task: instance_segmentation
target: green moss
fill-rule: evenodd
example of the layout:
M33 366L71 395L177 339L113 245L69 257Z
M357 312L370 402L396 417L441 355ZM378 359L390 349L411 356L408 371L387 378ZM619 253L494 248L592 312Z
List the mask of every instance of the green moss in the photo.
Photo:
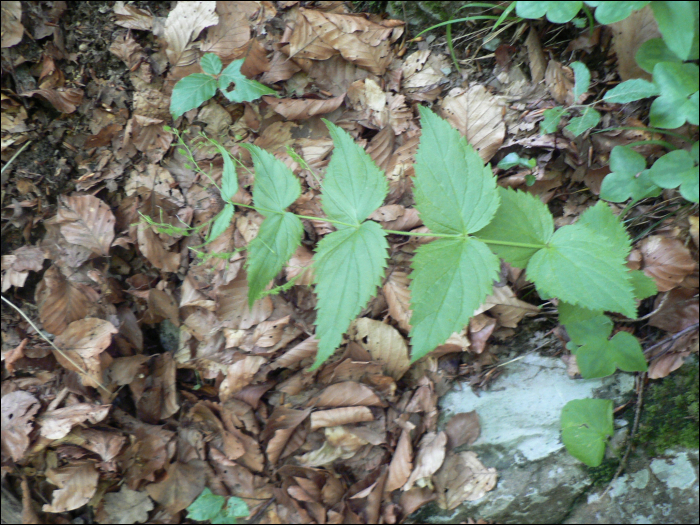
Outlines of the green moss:
M691 448L697 448L700 442L698 425L699 421L698 412L698 361L694 363L687 363L667 377L662 380L651 380L644 394L644 402L639 429L635 438L635 442L644 447L651 455L660 455L670 448L676 447Z
M612 481L614 475L619 465L619 459L615 458L605 458L601 464L597 467L587 467L588 473L592 481L594 486L605 486Z

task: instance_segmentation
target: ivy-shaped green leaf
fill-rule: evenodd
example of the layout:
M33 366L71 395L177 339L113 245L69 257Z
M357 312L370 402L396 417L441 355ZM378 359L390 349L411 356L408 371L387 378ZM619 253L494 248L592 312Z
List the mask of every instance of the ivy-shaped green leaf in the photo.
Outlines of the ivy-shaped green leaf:
M658 87L653 83L643 79L632 79L621 83L614 88L610 90L605 94L604 99L606 102L622 104L658 95L659 93Z
M601 24L606 25L621 21L629 17L632 12L641 9L650 3L648 0L646 1L586 1L585 3L592 7L596 7L595 16L596 20Z
M241 67L244 63L244 59L240 59L232 62L226 67L219 77L218 82L219 88L222 92L230 101L239 103L243 102L256 100L264 95L277 95L276 91L254 80L249 79L241 73ZM235 88L230 91L228 90L231 83L235 83Z
M574 103L578 103L580 97L589 89L591 76L589 70L586 65L577 61L570 64L570 66L574 72L575 76L575 83L573 95Z
M696 64L686 63L682 64L667 62L656 63L654 68L653 79L659 90L660 96L653 101L649 113L650 122L652 126L668 129L674 129L688 122L694 125L698 125L699 116L698 99L698 94L700 70Z
M617 368L627 372L643 372L647 370L647 364L642 350L638 340L631 334L620 331L610 339L598 335L590 336L582 346L575 350L576 361L582 376L586 379L600 378L614 374Z
M568 112L568 108L557 106L556 107L548 109L543 112L543 121L540 122L540 130L542 134L550 134L556 132L558 126L562 116Z
M556 23L566 23L572 20L579 12L583 4L583 1L526 1L522 0L517 2L516 7L516 12L519 17L530 19L535 19L546 15L547 19L551 22Z
M651 179L649 173L646 169L646 161L644 157L627 146L616 146L612 151L610 158L610 168L612 172L605 177L601 186L600 198L612 202L623 202L631 198L636 202L644 198L659 195L662 191Z
M252 144L245 144L244 147L250 151L255 170L255 180L253 192L253 200L260 213L266 217L261 226L257 236L251 242L248 248L248 257L249 305L261 297L266 286L279 272L300 244L303 231L303 226L298 216L285 211L299 196L301 192L300 184L289 168L281 161L268 152Z
M473 235L481 239L546 246L554 232L554 225L552 215L540 199L527 192L517 192L510 188L499 188L500 205L493 219L489 224ZM513 246L491 244L490 248L499 256L518 268L525 268L529 260L539 248L528 248Z
M416 156L414 187L416 206L424 223L432 232L456 235L454 239L441 239L419 247L412 262L411 305L413 313L411 320L412 361L422 357L446 340L452 332L458 331L467 324L474 311L491 291L499 266L498 260L486 245L468 235L486 226L491 220L499 206L499 196L496 190L496 182L490 170L457 130L426 108L421 107L421 140Z
M381 281L386 265L388 245L385 231L375 222L362 222L383 203L388 191L388 185L382 171L377 167L367 153L342 129L326 121L334 144L334 151L322 184L322 207L328 218L342 222L336 225L338 230L327 235L319 242L315 257L316 270L315 274L317 305L316 337L319 341L317 357L311 369L316 368L326 360L340 344L342 336L352 321L375 293Z
M695 2L685 1L654 1L652 7L657 23L664 40L673 53L683 60L689 59L691 54L694 35L697 31L697 17L692 4Z
M582 216L577 224L564 226L555 232L547 246L533 255L527 266L527 274L534 282L538 290L548 297L556 297L569 303L594 310L607 310L621 313L631 318L636 318L636 309L633 292L625 266L628 248L615 241L620 237L615 231L600 231L587 225L586 216L593 209L589 209ZM593 213L613 215L606 203L600 201L594 208L603 207L605 211L601 210Z
M649 171L650 178L654 183L663 188L676 188L680 186L680 193L686 199L692 202L698 203L699 197L698 193L699 175L698 165L693 160L690 153L684 150L677 150L668 153L657 160Z
M611 400L589 399L570 400L563 408L561 418L562 440L569 453L587 465L594 467L600 465L604 456L607 440L613 433L613 404Z
M661 38L654 38L648 40L641 45L635 56L635 60L641 69L649 73L653 73L653 70L657 63L664 62L670 62L681 63L682 61L676 54L672 52Z

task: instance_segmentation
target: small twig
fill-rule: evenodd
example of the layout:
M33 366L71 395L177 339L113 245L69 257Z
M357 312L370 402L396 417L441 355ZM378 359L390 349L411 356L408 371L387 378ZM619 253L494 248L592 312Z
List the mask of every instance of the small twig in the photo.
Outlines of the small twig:
M661 346L668 344L669 346L660 352L649 359L650 360L656 359L666 353L671 348L673 343L682 336L688 333L698 329L700 327L700 323L697 322L651 346L644 350L645 356L649 354L652 350Z
M0 296L2 300L18 312L34 329L38 335L44 339L48 343L63 357L70 363L80 372L89 378L93 381L108 394L111 396L113 393L106 388L101 382L96 379L73 360L63 351L56 346L53 342L46 337L43 333L23 311L3 296Z
M607 495L613 484L623 471L626 465L632 446L633 438L636 433L639 424L643 399L644 382L646 378L646 371L638 377L639 382L638 387L637 404L635 412L635 417L632 429L628 438L626 449L618 467L612 479L601 496L601 498Z

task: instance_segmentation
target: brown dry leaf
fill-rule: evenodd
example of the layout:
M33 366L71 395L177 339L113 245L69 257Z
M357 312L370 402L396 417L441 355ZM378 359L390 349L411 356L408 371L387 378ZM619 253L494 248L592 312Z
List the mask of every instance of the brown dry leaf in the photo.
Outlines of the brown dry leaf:
M637 64L635 56L641 45L649 39L661 37L651 6L647 6L640 10L632 12L630 16L619 22L609 25L613 33L612 45L618 59L618 72L622 81L637 78L651 80L651 75L642 70Z
M76 284L66 279L57 266L51 266L44 274L43 279L36 288L35 299L39 309L39 317L45 330L52 334L57 335L61 334L70 323L82 319L87 315L91 300L85 292L90 289L84 285Z
M274 321L266 321L259 323L253 334L253 341L257 347L264 348L269 348L273 347L279 343L284 333L285 327L287 327L290 321L290 314Z
M219 19L217 25L208 29L205 40L202 42L201 49L203 53L215 53L225 65L244 54L239 49L250 41L250 25L244 4L251 4L251 2L232 1L218 3L216 9Z
M40 406L38 400L31 394L20 389L2 396L1 418L2 452L4 456L11 457L15 462L19 462L24 456L30 442L29 437L33 427L32 421Z
M273 370L281 368L291 368L302 360L315 357L318 349L318 342L313 335L306 339L289 350L273 362L271 363L270 368Z
M385 492L389 492L401 488L407 481L413 469L412 456L412 447L410 435L410 430L403 428L400 437L395 449L390 465L388 478L385 487Z
M691 351L677 352L674 351L663 355L657 359L652 360L649 365L647 374L650 379L660 379L666 377L672 372L681 367L684 363L686 358L690 355ZM697 350L697 340L698 332L687 334L679 339L684 339L685 346L687 347L692 338L695 340L695 346ZM674 342L674 349L677 345Z
M549 60L545 74L545 83L551 95L558 104L569 105L573 104L573 97L574 77L569 68L564 68L561 63L554 60Z
M479 417L475 410L470 412L457 414L450 419L445 428L448 439L447 449L452 450L465 444L470 445L474 443L480 434L480 424Z
M392 272L383 288L391 317L397 322L402 329L408 332L411 329L410 320L412 313L410 309L410 294L408 274L402 271L397 270Z
M664 292L676 287L689 275L696 271L696 265L688 249L681 241L656 235L652 235L642 240L638 247L643 255L643 265L642 269L646 275L654 279L660 292Z
M98 387L98 382L102 382L103 371L112 362L108 354L102 355L112 342L112 335L119 332L109 321L95 318L85 318L71 323L53 342L63 353L52 350L57 360L64 368L79 373L83 384L87 386ZM78 364L85 372L79 370L74 363Z
M437 496L434 491L428 487L416 487L401 493L399 503L404 515L410 515L424 505L435 500Z
M251 311L248 306L248 291L247 276L245 270L241 269L235 279L228 284L219 287L217 291L218 305L217 316L227 327L235 329L247 329L265 320L271 315L273 308L271 297L267 296L255 302Z
M696 214L695 216L689 216L688 219L690 224L689 233L696 247L696 248L700 248L700 242L699 238L700 228L699 224L700 222L699 218Z
M227 375L220 385L219 392L220 399L224 402L232 397L232 395L238 392L249 385L260 368L267 360L264 357L258 356L246 356L245 358L236 362L228 367Z
M157 268L167 272L177 272L180 266L181 256L179 252L172 252L166 249L158 235L151 226L141 221L137 226L137 237L139 249L143 255L151 264Z
M374 361L381 363L386 374L398 381L410 367L410 362L407 345L403 337L394 327L369 318L361 318L354 320L348 331L348 336L361 345L368 351Z
M535 28L531 27L527 38L525 42L527 48L530 70L533 83L539 83L544 79L546 67L546 59L542 50L541 44Z
M92 461L53 469L47 469L46 476L48 481L59 488L52 493L52 503L43 505L42 510L48 513L59 513L77 509L89 502L96 492L99 479L99 473Z
M2 292L4 292L12 286L19 288L23 287L30 271L41 271L43 267L44 253L42 249L36 246L22 246L9 255L2 255Z
M451 125L459 131L476 150L484 161L488 162L500 147L504 140L506 128L501 107L494 96L487 92L483 85L474 85L467 90L456 88L452 89L441 103L441 114Z
M337 109L342 103L345 97L344 94L340 96L324 100L320 99L294 99L288 98L280 99L273 97L266 96L262 99L271 106L274 111L289 120L303 120L318 115L323 115L331 112Z
M484 314L479 314L471 318L469 326L469 333L470 347L471 351L477 354L481 354L485 349L489 338L495 329L497 320Z
M372 413L366 406L357 406L355 407L346 407L314 412L311 415L311 430L317 430L318 428L338 426L343 425L371 421L375 420Z
M276 465L279 458L285 452L285 448L290 438L297 428L308 416L312 409L300 410L296 410L284 407L276 407L269 418L267 424L260 437L261 442L267 442L266 453L270 464ZM296 448L302 444L300 442Z
M110 247L115 236L114 231L115 218L110 208L101 200L91 195L62 198L63 207L58 210L57 221L60 225L60 231L68 242L82 246L89 249L94 253L100 255L108 255Z
M395 25L387 27L357 16L329 13L300 8L296 26L290 42L290 55L321 60L329 59L337 51L347 60L367 69L374 74L383 75L392 59L390 48L390 36L393 42L400 35L403 29ZM384 24L391 25L394 21L384 21ZM303 17L309 25L298 19Z
M169 62L174 66L184 67L195 63L199 57L199 51L192 43L206 27L215 26L220 19L215 12L216 2L182 2L175 5L174 9L170 12L165 22L165 27L163 37L168 45L166 52Z
M40 434L49 439L56 440L61 439L68 435L73 427L87 423L94 424L101 422L106 418L111 407L110 405L95 405L88 403L77 403L77 404L62 408L53 410L48 410L37 419L37 423L41 426Z
M163 506L171 514L176 514L188 507L199 495L204 490L207 473L210 469L206 462L199 460L192 460L186 463L176 461L167 466L167 472L162 481L147 485L146 490L152 499Z
M2 23L1 32L2 36L1 45L2 48L8 48L18 44L22 39L24 32L24 27L21 22L22 11L21 2L12 0L2 3Z
M416 456L414 469L402 490L406 491L412 488L415 483L425 478L430 478L441 466L445 458L445 449L447 441L447 435L443 432L436 433L432 432L427 432L421 439L418 452Z
M654 306L659 309L650 317L649 324L671 333L676 333L698 322L700 311L698 304L698 289L675 288L668 293L666 298L661 295L657 296Z
M431 87L441 82L445 77L441 71L437 71L430 65L425 65L432 52L429 49L417 51L408 56L403 62L401 67L402 79L402 87L405 89L419 89Z
M115 24L128 29L134 29L148 31L152 30L153 22L153 16L146 10L138 8L132 5L127 5L122 1L117 1L114 6Z
M350 381L332 384L323 390L313 404L318 407L364 406L385 406L381 399L368 387L360 383Z
M496 468L486 468L478 459L474 452L469 451L456 454L450 454L434 477L437 496L437 503L442 509L449 510L455 509L465 501L474 501L482 497L496 486L497 478Z
M395 141L395 134L393 129L389 124L380 130L372 139L369 143L366 149L366 152L380 169L384 171L388 168L393 152Z
M19 95L26 97L38 96L48 101L59 111L65 113L73 113L82 102L84 94L83 90L76 88L66 88L60 87L53 89L42 89L24 92Z
M154 509L154 504L145 491L136 491L129 489L126 485L122 485L121 489L117 492L108 493L104 495L104 511L112 523L144 523L148 521L149 512Z

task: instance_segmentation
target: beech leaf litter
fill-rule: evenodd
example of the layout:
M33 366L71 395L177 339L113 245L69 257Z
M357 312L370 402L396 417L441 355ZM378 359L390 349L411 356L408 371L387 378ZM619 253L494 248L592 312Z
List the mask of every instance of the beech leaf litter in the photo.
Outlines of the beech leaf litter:
M420 134L418 106L429 105L469 141L484 161L492 161L500 186L524 189L553 207L557 227L569 224L596 202L613 147L661 138L639 120L639 106L608 105L602 112L601 128L620 129L576 136L567 130L540 135L544 110L577 103L628 78L651 78L634 63L635 50L659 31L641 32L631 20L654 24L649 8L613 26L577 32L568 48L543 52L545 34L524 21L501 38L513 40L486 57L480 47L488 28L455 44L460 58L455 63L443 37L413 40L405 21L349 11L344 2L179 2L155 6L155 12L122 1L73 7L63 2L28 3L3 2L2 183L2 339L3 343L2 442L3 473L20 477L27 522L63 523L61 515L90 505L96 523L180 523L188 506L208 487L216 495L241 497L258 523L398 523L430 501L446 511L486 496L497 485L498 473L469 449L481 434L479 416L472 411L441 422L438 400L462 377L474 388L488 388L511 340L527 318L565 340L567 335L546 320L547 307L526 296L532 288L522 270L504 263L493 291L465 328L411 366L410 260L417 247L432 238L388 236L391 256L377 295L351 324L339 350L319 370L308 371L316 356L313 249L334 227L328 222L303 220L304 240L273 283L284 290L267 290L250 306L245 248L258 234L263 217L252 209L237 207L214 241L206 243L208 225L225 206L214 186L227 168L220 150L199 135L203 131L243 164L233 202L251 204L254 159L242 144L252 143L284 161L303 188L291 211L323 218L318 175L326 171L333 146L324 118L348 132L386 174L388 198L369 218L394 231L427 232L413 205L412 180ZM664 199L637 204L628 227L639 233L627 265L653 278L661 294L648 300L648 325L636 327L638 338L654 341L649 325L673 337L670 344L647 355L650 378L666 377L698 348L698 211L667 215L676 193L666 189ZM199 60L206 52L217 55L224 67L241 58L240 83L253 78L278 93L239 104L225 91L173 121L169 98L177 81L202 71ZM590 91L575 85L571 54L599 61ZM497 162L512 151L527 155L535 164L495 169ZM200 172L164 125L179 129ZM633 147L646 157L662 152L654 143Z

